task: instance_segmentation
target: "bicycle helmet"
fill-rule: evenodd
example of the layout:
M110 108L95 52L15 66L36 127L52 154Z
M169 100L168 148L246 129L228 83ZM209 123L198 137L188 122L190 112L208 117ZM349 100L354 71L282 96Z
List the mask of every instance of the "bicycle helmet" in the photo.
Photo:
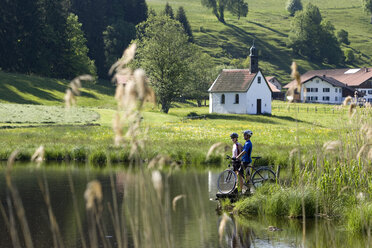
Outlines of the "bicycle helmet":
M238 134L234 132L235 133L233 133L230 135L231 139L234 138L238 138Z
M254 133L250 130L245 130L244 133L244 135L247 135L252 136L253 134Z

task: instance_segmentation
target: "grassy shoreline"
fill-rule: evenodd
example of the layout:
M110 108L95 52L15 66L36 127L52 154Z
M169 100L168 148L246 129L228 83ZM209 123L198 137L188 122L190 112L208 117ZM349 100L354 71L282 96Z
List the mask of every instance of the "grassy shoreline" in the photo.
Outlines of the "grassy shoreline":
M146 148L141 157L145 160L150 160L160 154L169 156L173 160L179 163L186 164L208 163L221 164L223 154L230 154L231 144L229 134L233 132L241 133L244 129L251 129L253 133L254 155L263 157L263 163L286 166L289 162L290 152L294 149L301 149L311 157L313 152L326 141L336 138L345 127L339 124L348 120L347 111L331 105L301 104L289 105L283 102L273 101L273 116L262 116L209 114L207 106L199 108L186 104L171 109L168 115L162 113L149 107L143 113L142 130L149 130L147 136L144 131L143 137L146 141ZM45 146L47 160L77 160L123 162L128 161L129 147L118 148L113 146L114 134L112 130L112 120L116 111L110 109L94 108L89 108L88 112L99 114L99 119L93 119L85 122L83 118L73 125L69 123L57 122L47 125L40 123L19 122L15 123L9 122L0 124L15 128L6 128L0 129L0 159L5 161L13 150L18 149L20 153L18 160L28 160L36 149L41 145ZM213 155L210 161L205 161L207 152L212 145L221 141L226 147L224 151ZM202 119L186 119L187 115L192 112L207 117ZM22 108L22 105L3 105L9 107Z

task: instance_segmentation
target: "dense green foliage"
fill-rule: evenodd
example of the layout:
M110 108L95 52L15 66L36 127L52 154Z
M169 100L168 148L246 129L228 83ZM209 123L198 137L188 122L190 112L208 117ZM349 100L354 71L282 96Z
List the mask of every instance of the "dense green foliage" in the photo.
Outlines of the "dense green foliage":
M193 42L193 36L191 27L187 18L186 13L183 7L181 5L177 11L177 13L175 19L179 21L182 25L185 31L185 32L188 36L188 38L189 42Z
M208 55L204 56L198 51L197 47L188 42L188 37L185 33L183 28L179 22L170 18L167 14L166 15L150 16L147 21L138 25L137 30L138 39L135 41L138 46L137 53L138 65L147 71L151 83L156 93L159 104L161 104L163 112L168 113L172 102L186 94L185 90L188 84L194 85L190 87L196 95L201 94L207 90L209 80L211 80L208 71L211 71L210 64L208 60ZM201 81L204 79L210 79L205 82ZM201 84L196 86L195 84Z
M6 70L40 74L49 76L71 78L82 72L87 73L94 73L92 62L86 55L87 51L81 28L76 18L69 18L68 9L68 0L61 1L51 0L25 1L19 0L17 1L6 1L1 5L0 40L0 67ZM79 64L75 66L71 61L75 61Z
M355 61L355 56L353 50L348 48L347 50L346 48L344 52L345 56L345 62L351 63Z
M342 29L338 31L337 34L338 41L341 43L343 43L347 45L350 45L350 42L348 38L348 32L346 30Z
M122 55L124 50L134 37L136 33L134 24L119 19L114 23L106 27L106 28L103 32L104 49L105 61L105 68L107 69L119 59Z
M167 2L165 6L163 14L168 16L169 18L173 19L175 18L173 10L171 6L170 6L168 2Z
M72 78L78 75L87 73L95 75L96 71L95 65L100 77L107 78L107 72L112 62L121 56L123 51L135 36L134 26L147 18L147 6L145 0L117 0L113 1L99 0L70 1L66 0L43 0L31 1L18 0L14 1L5 1L1 5L0 13L1 17L0 28L0 68L9 71L14 71L26 73L34 73L59 78Z
M372 4L372 0L362 0L363 6L363 7L365 11L366 12L372 15ZM372 16L371 17L371 25L372 23Z
M286 7L286 10L291 14L289 15L294 16L295 12L297 11L301 11L303 8L301 0L288 0Z
M343 58L343 54L337 39L336 38L334 32L335 29L331 22L323 20L319 8L309 2L304 11L297 12L291 24L291 31L289 35L288 46L291 47L294 53L304 56L312 60L331 63L329 64L336 64L341 62Z
M121 57L124 50L127 47L131 40L135 38L134 26L147 19L147 5L145 0L91 0L72 0L72 4L71 11L78 15L83 25L82 27L87 37L88 42L87 43L89 50L89 55L95 62L98 74L102 78L107 78L107 73L113 61Z
M248 3L245 2L245 0L236 0L230 2L232 3L227 5L227 9L230 13L238 18L239 21L240 17L246 17L248 13Z
M96 75L96 68L93 61L89 58L88 54L89 50L86 45L87 41L81 28L82 24L78 22L78 17L72 13L68 15L67 22L66 33L68 44L69 44L70 54L68 57L66 63L71 66L69 67L70 71L65 71L72 79L76 75L81 75L85 74Z

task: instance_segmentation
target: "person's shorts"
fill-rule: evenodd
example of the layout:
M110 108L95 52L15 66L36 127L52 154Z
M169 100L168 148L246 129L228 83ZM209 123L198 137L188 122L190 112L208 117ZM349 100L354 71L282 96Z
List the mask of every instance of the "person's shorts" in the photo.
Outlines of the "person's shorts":
M233 163L234 171L238 171L239 175L241 175L244 179L245 177L244 168L245 170L244 161L243 163L240 161L234 161Z

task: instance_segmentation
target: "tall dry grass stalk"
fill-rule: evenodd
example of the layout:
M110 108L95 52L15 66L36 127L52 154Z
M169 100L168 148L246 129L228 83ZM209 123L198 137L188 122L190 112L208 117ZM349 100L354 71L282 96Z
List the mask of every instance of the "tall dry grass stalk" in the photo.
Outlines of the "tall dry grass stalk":
M69 108L72 106L76 105L77 100L77 96L81 95L80 94L80 90L82 86L82 81L93 81L94 79L92 76L88 75L80 75L72 80L69 84L69 88L66 91L66 93L64 97L66 107Z
M11 176L12 168L15 160L18 154L18 149L12 153L8 159L6 171L6 175L7 195L7 200L8 208L10 216L10 223L12 242L14 247L18 247L20 239L18 236L17 225L15 217L12 209L14 208L16 211L16 215L18 219L18 224L21 226L25 247L30 248L34 247L30 231L25 212L21 198L17 189L15 185L13 184Z
M48 182L47 182L45 174L43 176L43 180L40 178L38 178L38 182L47 207L48 211L49 220L52 234L54 248L63 248L65 247L63 241L63 240L57 220L52 209L49 190Z
M123 145L125 146L125 141L127 140L130 147L130 158L139 161L140 159L140 153L144 148L144 142L141 138L141 134L143 137L143 131L141 128L141 124L142 118L141 111L145 102L148 101L155 103L155 96L154 91L150 88L148 80L145 73L142 69L133 70L127 65L135 58L136 44L133 44L125 50L123 56L109 69L109 74L113 76L113 80L117 85L115 95L118 105L118 111L113 122L113 128L115 136L114 141L116 146ZM123 135L123 129L128 128L124 138Z
M293 102L295 99L295 94L298 93L298 95L301 91L301 78L300 74L297 69L297 65L296 62L293 61L291 67L291 78L295 80L295 84L291 85L286 94L286 95L288 102ZM306 94L306 89L304 86L304 94Z
M35 152L32 156L31 159L32 162L36 162L37 166L38 168L43 161L44 161L45 157L45 150L44 146L40 146Z
M213 144L208 151L206 156L206 160L209 160L213 154L223 156L225 153L227 151L231 148L225 144L221 142L219 142L214 144Z

